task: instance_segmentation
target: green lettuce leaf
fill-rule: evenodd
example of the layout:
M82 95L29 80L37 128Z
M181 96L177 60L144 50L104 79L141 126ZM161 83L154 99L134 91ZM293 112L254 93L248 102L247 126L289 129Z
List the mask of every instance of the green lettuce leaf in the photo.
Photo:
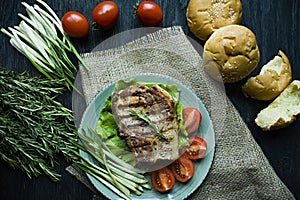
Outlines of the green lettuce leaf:
M130 86L131 85L136 85L137 83L135 78L131 78L131 79L127 81L125 80L119 80L115 85L115 90L118 91L122 90Z
M116 136L110 138L105 142L107 146L115 147L115 154L116 153L120 153L122 151L130 151L131 154L131 151L129 147L128 147L126 142L123 138L122 140L118 135L114 135ZM110 148L113 149L114 149L114 148Z
M102 137L107 140L112 137L117 136L117 125L113 116L111 112L103 110L104 111L100 112L100 118L98 122L96 130L98 131L96 132L100 132L102 133Z
M179 127L181 132L184 136L188 136L188 131L187 133L186 128L183 123L183 117L182 112L184 108L182 104L179 102L177 102L177 114L179 125Z

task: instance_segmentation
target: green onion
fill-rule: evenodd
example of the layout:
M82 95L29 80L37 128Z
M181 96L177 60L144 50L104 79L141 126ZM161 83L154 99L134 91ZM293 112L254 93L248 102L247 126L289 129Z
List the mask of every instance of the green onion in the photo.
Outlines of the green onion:
M68 36L64 31L60 20L53 10L42 0L36 0L45 9L43 9L38 5L31 6L24 2L21 3L25 8L28 16L19 13L18 16L22 19L19 25L14 27L8 27L8 31L2 27L1 31L5 34L10 37L10 43L21 53L28 58L30 62L34 65L34 67L49 79L51 80L55 79L59 80L63 80L62 83L66 89L70 90L74 89L78 92L73 83L74 77L74 73L77 69L68 56L68 52L73 54L76 57L86 70L90 70L74 46Z
M139 170L132 167L133 166L128 167L129 164L126 163L111 153L109 149L102 140L103 139L99 133L89 127L88 128L89 136L83 128L82 131L84 133L78 133L83 145L77 143L75 144L78 148L87 153L91 155L98 164L95 164L85 158L81 157L82 162L76 162L75 164L81 169L95 178L117 194L122 197L126 199L130 199L130 193L133 192L137 195L141 195L143 191L143 188L147 189L151 189L150 185L148 185L148 180L141 174L136 171L141 171ZM81 156L80 153L76 155Z

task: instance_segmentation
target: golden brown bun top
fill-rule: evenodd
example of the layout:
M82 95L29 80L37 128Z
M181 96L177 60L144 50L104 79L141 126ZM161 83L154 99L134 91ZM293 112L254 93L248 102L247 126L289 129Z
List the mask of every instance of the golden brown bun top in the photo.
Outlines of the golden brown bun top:
M241 25L229 25L216 30L206 42L204 48L203 58L205 69L210 76L218 81L222 81L226 83L232 83L241 80L250 74L256 67L260 59L260 54L259 49L256 42L256 37L252 31L246 27Z
M242 5L240 0L190 0L187 10L186 17L187 17L188 25L192 33L200 39L203 40L207 40L210 35L216 30L224 26L232 24L239 24L242 18Z

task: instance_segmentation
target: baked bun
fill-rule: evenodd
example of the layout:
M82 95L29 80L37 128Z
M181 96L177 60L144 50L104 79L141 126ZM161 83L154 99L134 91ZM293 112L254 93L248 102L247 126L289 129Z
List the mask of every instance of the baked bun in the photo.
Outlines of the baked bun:
M186 16L189 28L193 34L202 40L207 40L210 35L217 29L227 25L235 24L239 24L242 18L242 5L240 0L190 0L187 10Z
M261 100L272 100L278 96L290 83L292 80L292 72L289 60L285 54L280 50L277 55L270 61L262 67L260 74L255 77L250 77L243 87L243 92L246 97L250 97L254 99Z
M216 80L221 81L225 83L233 83L241 80L250 74L256 67L258 63L260 58L260 54L259 49L256 42L256 38L254 34L251 30L244 26L240 25L229 25L216 30L206 42L204 46L203 58L204 66L206 71L210 76Z
M289 84L287 88L285 88L283 92L270 104L264 109L260 111L255 120L255 123L265 131L276 130L287 126L296 120L296 116L300 113L300 80L295 80Z

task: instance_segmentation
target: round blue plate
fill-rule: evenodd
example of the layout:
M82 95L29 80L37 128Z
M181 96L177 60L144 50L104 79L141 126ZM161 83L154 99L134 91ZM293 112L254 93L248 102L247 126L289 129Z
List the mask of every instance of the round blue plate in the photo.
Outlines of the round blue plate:
M184 184L177 182L172 190L165 194L158 193L153 187L150 191L145 189L141 196L138 196L132 193L132 199L144 200L155 199L159 200L176 199L181 200L186 198L196 190L202 183L209 171L213 160L215 143L215 136L211 119L204 105L198 97L188 88L175 79L164 75L148 73L130 76L123 80L134 78L139 82L143 82L171 84L176 84L181 91L180 96L180 101L184 107L194 107L199 109L202 115L202 121L198 131L197 135L205 139L208 145L206 157L195 163L195 173L192 179L188 182ZM90 103L84 113L79 128L80 133L82 129L87 130L87 126L95 129L99 118L99 114L101 110L105 105L105 99L113 93L115 88L115 82L114 82L103 89ZM89 179L94 185L103 195L112 200L121 199L120 197L97 180L93 177L87 174ZM83 152L80 152L82 156L93 162L94 162L91 156ZM152 184L149 177L146 173L146 176L149 181L150 185Z

